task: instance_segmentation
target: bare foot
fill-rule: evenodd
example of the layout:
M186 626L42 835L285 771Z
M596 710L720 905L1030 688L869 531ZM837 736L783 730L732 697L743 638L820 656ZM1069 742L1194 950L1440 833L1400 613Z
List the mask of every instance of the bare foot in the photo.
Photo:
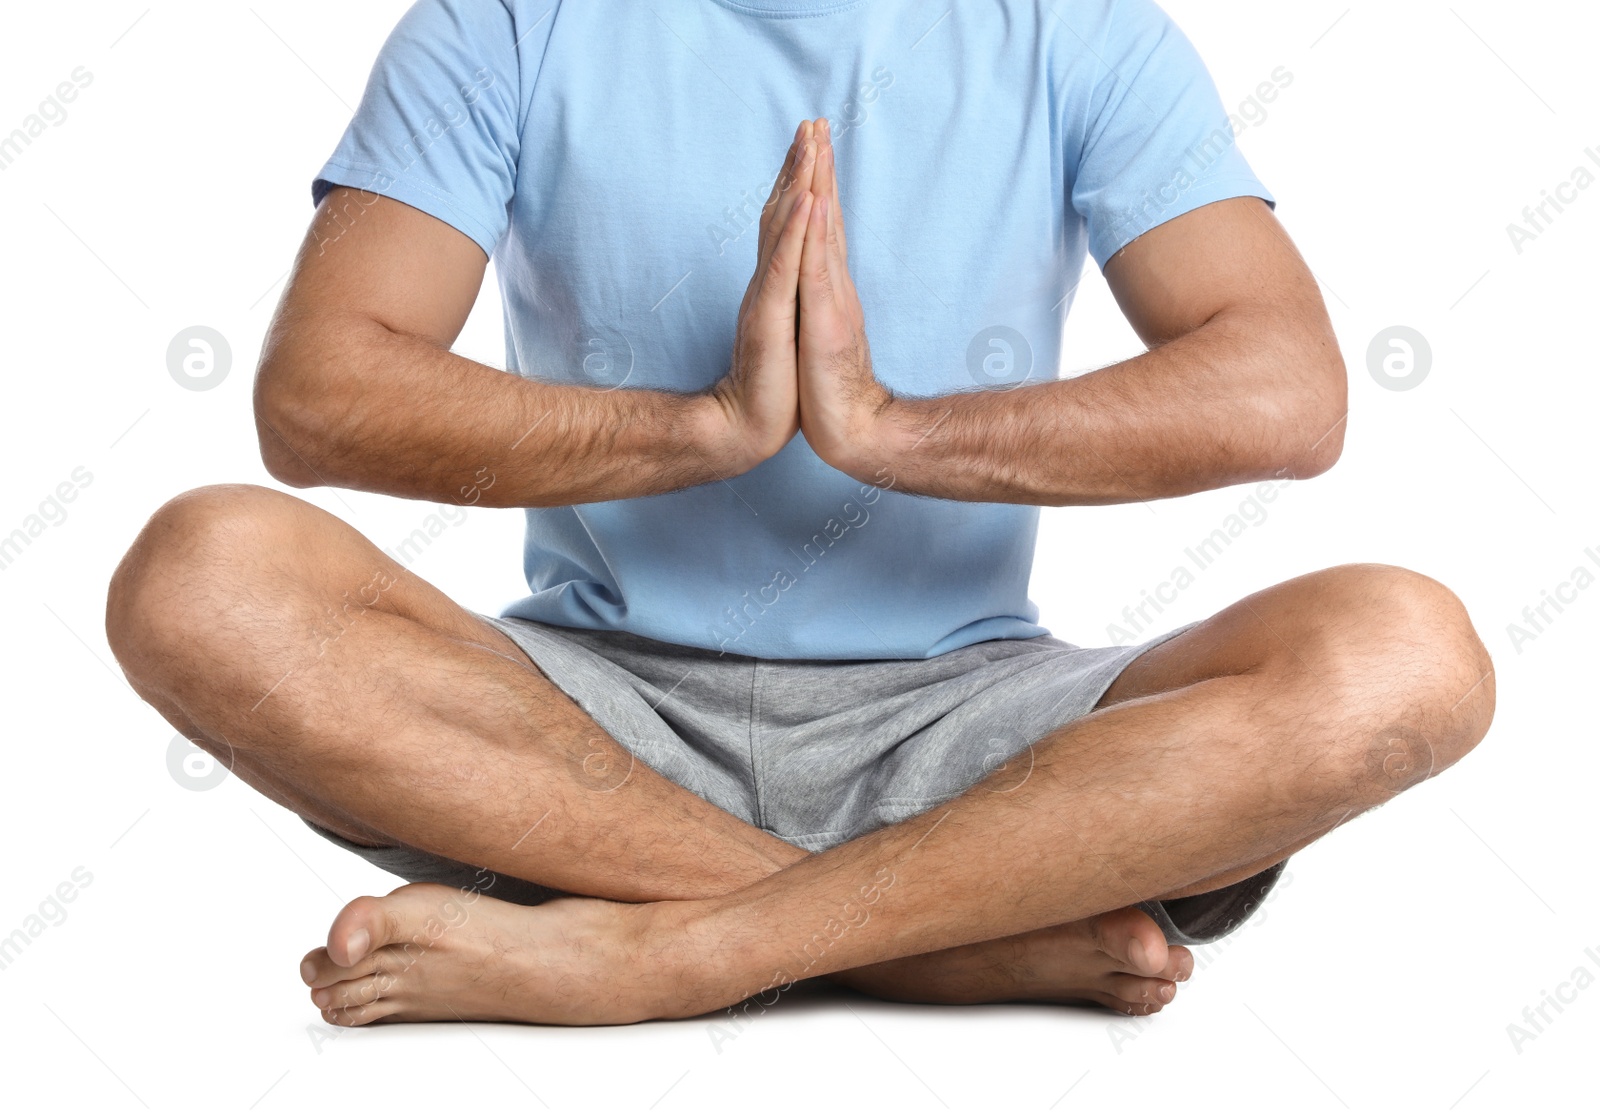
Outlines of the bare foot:
M692 1015L708 1008L679 1004L674 994L677 978L668 964L645 959L643 906L567 897L536 906L521 906L438 884L411 884L380 898L360 897L344 907L334 921L326 946L308 953L300 971L326 1021L346 1027L384 1021L511 1021L553 1024L616 1024Z
M613 1024L690 1016L713 1009L689 974L649 948L648 907L569 897L528 908L441 885L413 884L380 898L364 897L347 904L335 919L326 945L305 956L300 971L326 1021L347 1027L382 1021L513 1021L558 1024ZM835 977L865 992L903 1001L957 1003L1020 1001L1093 1002L1129 1014L1150 1014L1162 1008L1193 970L1193 957L1184 947L1167 947L1158 926L1138 909L1125 909L1072 924L841 973Z
M1193 975L1194 958L1185 946L1168 946L1158 924L1140 909L1126 908L1076 922L997 940L903 959L842 973L833 978L863 992L899 1001L950 1004L1026 1001L1060 1003L1096 1003L1132 1016L1157 1013L1176 996L1176 985Z

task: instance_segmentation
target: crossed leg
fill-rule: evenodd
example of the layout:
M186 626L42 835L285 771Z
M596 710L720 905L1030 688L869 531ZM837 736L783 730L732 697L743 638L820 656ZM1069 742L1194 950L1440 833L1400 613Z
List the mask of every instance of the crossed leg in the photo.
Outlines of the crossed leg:
M463 925L455 892L421 885L348 905L307 964L326 1016L336 1021L465 1016L551 1021L618 1021L715 1009L799 969L768 950L799 929L834 921L839 899L892 863L894 881L819 970L886 997L941 1001L1089 998L1131 1013L1158 1008L1193 965L1132 902L1197 893L1251 876L1350 816L1455 761L1485 733L1494 701L1487 657L1456 600L1431 580L1392 568L1349 567L1304 577L1252 597L1142 658L1123 674L1096 713L1037 744L1028 782L1003 791L984 782L931 819L912 820L811 858L640 767L621 789L599 796L583 776L597 749L622 750L534 668L511 641L396 565L342 522L293 497L252 487L218 487L186 495L159 511L117 572L108 606L108 635L134 686L170 720L265 794L357 843L402 843L583 896L529 909L476 897ZM741 968L726 967L729 946L751 947ZM540 843L518 844L540 818ZM621 906L585 898L662 904Z
M258 791L355 844L409 846L577 895L631 902L712 897L752 884L808 854L700 799L630 758L587 714L550 682L509 638L401 567L341 520L289 494L252 486L217 486L187 493L156 512L119 567L108 598L107 636L133 687L174 725ZM1167 945L1157 924L1142 912L1126 907L1056 928L834 978L882 997L929 1002L1094 1001L1129 1014L1158 1011L1193 970L1189 951ZM323 956L317 996L348 976ZM430 896L422 886L392 896ZM521 842L538 822L537 841ZM504 904L484 897L484 911Z

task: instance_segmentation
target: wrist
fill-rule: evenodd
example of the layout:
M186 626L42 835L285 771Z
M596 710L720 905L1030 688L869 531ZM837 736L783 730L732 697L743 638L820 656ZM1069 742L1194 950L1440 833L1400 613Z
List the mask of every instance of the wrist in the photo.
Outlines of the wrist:
M893 477L910 448L908 416L917 402L904 400L883 389L881 398L872 406L863 410L849 435L818 451L819 456L830 465L858 481L881 485L885 476Z
M708 481L736 477L754 468L764 457L748 438L747 428L734 405L719 392L720 384L716 387L686 398L689 406L689 445L709 471Z

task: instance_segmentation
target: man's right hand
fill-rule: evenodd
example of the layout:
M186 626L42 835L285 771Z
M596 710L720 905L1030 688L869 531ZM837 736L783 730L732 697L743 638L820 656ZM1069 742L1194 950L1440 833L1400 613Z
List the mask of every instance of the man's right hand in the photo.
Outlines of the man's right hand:
M740 306L730 370L709 392L722 409L730 449L728 458L740 474L779 452L799 430L798 385L796 350L799 269L805 232L814 195L811 188L818 147L814 122L807 120L799 126L760 219L756 267Z

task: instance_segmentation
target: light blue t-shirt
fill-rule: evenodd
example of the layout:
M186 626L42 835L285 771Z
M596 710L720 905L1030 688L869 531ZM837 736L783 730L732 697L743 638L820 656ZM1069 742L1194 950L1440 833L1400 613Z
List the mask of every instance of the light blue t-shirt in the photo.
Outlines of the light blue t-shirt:
M612 387L700 391L727 372L738 307L753 268L759 213L798 121L826 115L832 123L853 268L878 378L897 394L928 396L1058 377L1063 323L1087 253L1100 265L1136 236L1191 209L1232 196L1271 198L1246 164L1213 84L1190 42L1151 0L960 0L932 5L853 0L422 0L406 14L382 50L356 116L312 188L318 202L333 183L384 194L450 223L494 258L505 309L508 369L530 378ZM823 464L799 434L780 454L738 478L659 496L527 511L525 570L531 592L505 613L571 627L625 630L666 641L767 658L927 658L979 641L1047 634L1027 593L1038 519L1037 507L936 500L859 482Z

